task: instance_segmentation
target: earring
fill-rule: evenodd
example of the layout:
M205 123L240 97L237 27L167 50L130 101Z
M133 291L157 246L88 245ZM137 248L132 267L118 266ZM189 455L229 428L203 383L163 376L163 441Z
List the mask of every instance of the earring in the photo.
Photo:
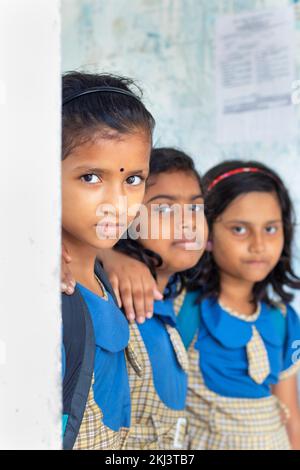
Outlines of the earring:
M211 252L213 248L213 243L210 239L209 241L208 239L206 247L206 251Z

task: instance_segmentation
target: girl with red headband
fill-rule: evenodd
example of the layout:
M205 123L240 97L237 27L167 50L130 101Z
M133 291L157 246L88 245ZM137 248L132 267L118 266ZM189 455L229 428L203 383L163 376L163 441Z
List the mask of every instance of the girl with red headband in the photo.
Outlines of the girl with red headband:
M296 372L300 367L300 320L290 303L293 298L292 289L300 289L300 279L295 273L292 266L292 246L294 231L293 207L287 190L279 176L260 162L224 161L210 170L204 177L206 213L210 231L210 238L206 253L197 268L197 277L188 293L183 292L176 302L178 321L177 325L189 355L190 364L187 408L189 415L190 449L300 449L300 413L297 398ZM133 260L129 262L132 279L133 265L136 277L142 280L144 286L153 287L143 267ZM127 275L123 268L122 276L114 267L114 277L118 277L119 291L122 298L122 283ZM140 297L140 293L135 288L136 296Z
M300 367L300 320L290 303L294 297L290 289L300 289L300 281L292 267L292 246L294 230L293 209L288 192L281 179L275 172L258 162L226 161L212 168L204 177L206 213L210 231L210 238L206 253L201 262L200 274L194 284L195 291L187 294L179 314L179 328L189 353L190 367L190 381L187 405L190 417L191 447L195 449L300 449L300 414L297 396L297 371ZM198 323L191 327L196 316Z

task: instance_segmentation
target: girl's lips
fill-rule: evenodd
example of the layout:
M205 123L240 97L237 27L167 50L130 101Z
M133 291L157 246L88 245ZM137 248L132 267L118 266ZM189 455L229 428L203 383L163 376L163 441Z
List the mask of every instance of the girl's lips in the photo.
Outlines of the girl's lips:
M112 227L117 228L125 226L120 224L106 223L100 223L102 224L97 224L96 227Z
M196 237L194 233L191 233L191 237L189 238L187 238L183 233L183 237L181 238L175 238L173 242L173 244L182 243L195 243L196 241Z
M100 237L101 238L102 236L107 237L113 237L113 238L117 237L117 238L126 230L126 226L123 224L118 224L110 222L101 222L95 226L96 228L96 232Z
M123 228L125 227L125 224L121 224L113 222L102 222L94 225L97 227L102 227L100 228L106 227Z
M245 264L252 265L267 265L268 263L268 261L266 260L248 260L243 262L247 263Z
M192 250L192 249L197 250L198 250L201 248L201 244L197 241L195 239L193 240L182 239L184 240L177 240L172 243L173 246L180 248Z

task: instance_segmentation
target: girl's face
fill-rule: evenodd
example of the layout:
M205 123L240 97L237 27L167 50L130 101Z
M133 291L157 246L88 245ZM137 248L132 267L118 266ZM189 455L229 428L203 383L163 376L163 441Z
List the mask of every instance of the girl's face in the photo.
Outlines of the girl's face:
M198 261L202 255L206 244L207 236L207 223L204 215L202 191L196 178L193 174L179 171L158 174L149 178L145 195L144 202L147 209L148 239L140 239L140 243L146 248L156 252L163 259L163 265L157 270L171 273L179 272L193 267ZM156 239L151 238L154 234Z
M130 134L118 135L111 139L96 138L75 148L62 163L62 223L64 235L76 243L84 243L96 249L109 248L113 246L135 216L138 206L142 202L145 189L145 179L148 174L149 159L151 147L150 139L141 131ZM128 214L128 209L136 205L135 209Z
M221 272L235 278L255 283L264 280L277 264L281 255L284 244L284 235L281 209L275 193L259 192L251 192L237 197L226 209L213 224L212 231L212 253L215 261Z

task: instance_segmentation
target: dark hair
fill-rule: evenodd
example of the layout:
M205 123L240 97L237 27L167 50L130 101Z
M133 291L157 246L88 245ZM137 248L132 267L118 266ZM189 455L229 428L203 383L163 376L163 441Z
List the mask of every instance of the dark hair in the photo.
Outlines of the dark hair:
M131 79L109 74L96 74L77 72L69 72L63 75L63 101L75 94L83 92L96 87L115 87L129 92L136 97L114 92L99 92L87 94L76 98L63 105L62 116L62 159L66 158L71 151L78 145L85 143L94 133L108 139L115 138L122 134L133 132L140 128L144 129L148 134L151 141L155 122L153 117L141 101L142 91Z
M202 185L200 176L195 167L194 160L182 151L172 148L154 148L151 153L150 160L150 165L148 181L151 181L151 177L162 173L183 172L195 176L201 189ZM156 269L161 266L163 262L162 258L156 253L151 250L145 248L140 244L139 240L134 240L129 237L128 231L125 238L121 238L114 247L115 250L122 252L146 264L153 276L156 280ZM187 286L188 276L188 271L174 274L167 287L165 297L175 297Z
M268 290L271 286L274 293L278 295L282 301L289 302L294 298L293 294L285 291L284 286L300 289L300 278L294 273L291 263L292 244L294 235L295 219L292 203L289 194L280 177L272 170L261 163L254 161L231 160L223 162L215 166L204 175L203 180L205 195L205 209L209 230L211 231L214 222L225 210L234 199L240 195L251 192L272 192L276 193L282 212L284 236L284 246L280 259L275 267L265 280L256 283L253 288L252 302L262 300L271 305L272 303ZM207 297L218 297L220 293L220 281L218 268L211 252L206 251L197 268L200 274L193 284L193 289L200 288L201 294L199 299ZM229 171L244 167L256 167L262 172L245 172L232 175L220 181L208 191L209 185L218 177Z

